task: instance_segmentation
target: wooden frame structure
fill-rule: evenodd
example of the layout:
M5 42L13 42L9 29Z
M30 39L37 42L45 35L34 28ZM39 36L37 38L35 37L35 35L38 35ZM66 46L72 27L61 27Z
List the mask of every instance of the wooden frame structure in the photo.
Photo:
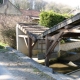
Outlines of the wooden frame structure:
M40 27L38 26L37 28L34 24L33 26L34 26L33 28L32 26L27 24L19 23L16 28L17 38L17 44L18 42L18 36L22 36L18 34L18 29L20 29L23 33L27 35L28 36L22 35L26 43L27 42L28 44L28 49L29 57L32 58L32 52L33 48L35 45L37 41L43 39L41 40L45 40L45 44L46 44L45 48L46 46L45 50L46 48L45 53L45 65L48 66L49 66L49 62L50 56L52 52L63 37L71 37L80 36L80 25L79 27L80 23L80 14L78 14L74 16L56 25L49 29L48 28ZM28 39L28 42L25 40L25 38ZM25 24L26 26L27 27L24 26Z
M20 23L18 24L17 24L16 28L16 32L17 46L17 50L18 50L26 54L31 58L32 56L32 51L35 46L37 42L37 36L39 35L48 29L50 28L40 27L39 25L33 24ZM27 50L28 48L28 52ZM25 46L25 44L26 44L26 45ZM25 53L26 52L28 53Z

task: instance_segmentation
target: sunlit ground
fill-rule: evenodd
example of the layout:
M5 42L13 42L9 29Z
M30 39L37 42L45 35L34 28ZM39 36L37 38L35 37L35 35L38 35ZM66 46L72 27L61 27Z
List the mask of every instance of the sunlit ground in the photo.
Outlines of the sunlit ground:
M52 64L48 67L54 68L52 69L58 72L63 73L65 73L63 74L68 73L77 69L79 69L79 67L75 67L67 65L68 64L59 63L56 63Z
M41 64L42 64L46 61L44 59L40 60L37 59L39 58L33 58L33 60Z

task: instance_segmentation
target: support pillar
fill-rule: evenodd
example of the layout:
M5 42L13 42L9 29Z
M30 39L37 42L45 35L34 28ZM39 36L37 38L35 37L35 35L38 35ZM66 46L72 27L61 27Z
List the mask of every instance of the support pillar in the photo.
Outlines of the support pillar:
M16 47L18 51L22 52L23 54L28 55L28 50L26 45L24 41L24 35L28 36L26 35L28 34L25 34L18 28L21 27L18 23L16 26L16 46L18 47ZM20 35L23 35L23 37L20 37Z
M45 62L45 66L49 67L49 58L51 57L47 56L46 55Z
M45 40L46 46L45 44L46 48L45 51L46 49L45 53L46 51L45 56L45 66L48 66L49 68L49 61L50 55L46 55L47 52L50 45L50 42L48 38L48 35L47 35Z
M32 40L29 36L28 38L28 54L31 59L32 57Z

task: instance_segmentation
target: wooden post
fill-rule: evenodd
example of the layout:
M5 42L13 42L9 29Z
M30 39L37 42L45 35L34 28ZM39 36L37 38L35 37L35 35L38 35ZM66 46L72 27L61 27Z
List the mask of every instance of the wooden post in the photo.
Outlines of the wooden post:
M30 58L32 58L32 40L29 36L28 38L28 53Z
M49 61L50 55L46 55L47 52L50 45L49 38L48 40L48 35L47 35L45 40L46 46L46 51L45 56L46 54L45 59L45 66L48 66L49 68Z
M59 32L61 33L58 33L57 37L55 34L56 37L53 42L48 49L46 53L46 55L51 55L49 54L53 51L51 50L55 50L54 49L61 39L64 33L63 32Z
M45 62L45 66L49 67L49 58L51 57L47 56L46 55Z

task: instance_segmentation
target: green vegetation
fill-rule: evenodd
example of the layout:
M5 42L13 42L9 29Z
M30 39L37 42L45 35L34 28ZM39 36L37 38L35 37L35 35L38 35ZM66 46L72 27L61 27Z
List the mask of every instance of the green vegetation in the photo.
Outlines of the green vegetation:
M5 46L7 46L7 44L0 42L0 49L5 49Z
M10 46L14 48L16 48L16 32L14 28L7 28L9 29L4 29L2 32L2 36L3 36L5 41L4 42Z
M60 22L61 22L67 18L71 17L66 14L62 14L51 11L45 12L47 11L43 11L42 13L41 11L39 24L43 26L50 27L48 28L52 27Z
M50 80L52 80L54 79L50 76L42 72L36 68L33 68L33 71L38 74L41 76L39 77L44 77L45 79L45 77Z
M36 68L34 68L34 72L42 72Z
M0 52L6 52L8 50L4 48L6 47L4 46L7 46L7 44L0 42Z

